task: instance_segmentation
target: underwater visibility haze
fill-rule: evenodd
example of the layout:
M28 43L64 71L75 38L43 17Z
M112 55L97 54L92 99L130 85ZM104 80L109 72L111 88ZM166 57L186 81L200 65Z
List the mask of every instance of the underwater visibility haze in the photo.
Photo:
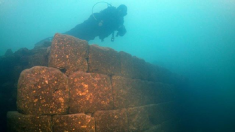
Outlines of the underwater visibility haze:
M183 100L182 121L182 129L186 132L235 132L235 124L235 0L107 0L107 2L116 7L123 3L128 7L127 14L124 18L124 22L127 32L123 37L115 37L114 42L111 42L111 36L105 38L103 42L97 38L87 43L112 48L118 51L124 51L147 61L165 68L181 76L187 81L187 86L181 88L181 92ZM36 43L45 38L52 36L56 33L62 33L67 31L86 20L92 13L92 9L93 5L100 1L96 0L39 0L0 0L0 54L2 57L9 48L14 52L25 47L31 50ZM108 6L104 3L100 3L95 6L93 12L99 12ZM5 93L1 90L0 97Z

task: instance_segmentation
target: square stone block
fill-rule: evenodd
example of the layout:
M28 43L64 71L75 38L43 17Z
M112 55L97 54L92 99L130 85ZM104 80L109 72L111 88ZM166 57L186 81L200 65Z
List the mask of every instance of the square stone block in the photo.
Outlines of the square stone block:
M39 49L35 49L31 51L32 53L30 54L33 54L29 56L29 58L28 62L29 68L33 67L34 66L48 66L48 57L47 48L37 48Z
M132 79L119 76L113 76L112 79L113 94L114 100L114 108L116 109L132 107L141 106L151 104L155 104L165 102L173 101L175 97L175 93L174 89L175 88L170 85L162 83L146 81L144 81L137 79Z
M21 74L18 82L17 97L17 108L19 112L26 114L38 115L45 114L63 114L67 113L68 108L69 96L68 80L65 74L64 74L57 69L48 67L38 66L32 67L34 68L24 70Z
M128 126L127 113L126 109L117 109L119 110L115 110L99 111L95 112L94 116L96 123L96 132L128 132Z
M52 127L51 116L45 115L39 115L41 116L35 115L27 115L21 114L16 111L11 111L7 113L7 116L8 132L52 132Z
M148 80L150 81L157 82L167 83L170 84L175 83L174 80L181 81L175 77L177 77L176 74L174 74L168 70L162 67L148 63L147 62L147 67L149 70L148 74L149 73L148 77L149 76Z
M120 53L119 51L121 63L121 76L123 76L129 78L135 79L148 80L149 76L149 70L147 66L147 64L144 60L131 55L122 51Z
M151 123L154 125L162 124L162 123L167 121L169 120L176 119L177 115L177 105L176 107L175 102L168 102L164 103L154 104L144 106L148 113L148 117Z
M162 130L162 125L160 124L157 125L153 126L148 129L149 130L143 131L146 132L166 132Z
M168 103L153 104L137 107L127 108L128 113L129 131L139 131L154 132L155 130L159 130L168 131L168 130L167 126L169 126L177 128L177 122L169 122L169 121L177 119L176 116L176 110L175 112L176 106L174 102L166 102ZM174 129L169 129L172 130Z
M138 107L128 108L128 119L129 127L129 131L134 132L142 132L147 130L152 127L153 127L153 125L149 118L148 113L148 108L144 106L140 107Z
M69 75L76 71L85 71L85 73L88 69L87 58L88 60L88 49L89 45L88 45L87 41L83 40L67 35L62 35L57 33L55 35L51 46L49 58L49 66L52 67L56 68L61 69L61 71L65 72L66 75Z
M89 49L89 62L88 60L89 66L89 72L96 73L100 73L108 75L120 75L121 71L120 57L117 51L113 50L114 49L104 47L100 47L96 45L91 45Z
M123 108L133 107L145 105L150 104L155 104L153 103L158 102L162 101L162 87L157 86L156 83L147 81L144 81L136 79L132 79L119 76L113 76L112 79L113 92L114 100L114 106L116 109Z
M143 81L140 80L127 78L119 76L113 76L112 79L113 91L114 101L114 105L115 109L132 107L137 106L146 105L149 100L145 97L146 95L144 94L146 85Z
M53 131L56 132L95 132L95 122L94 117L92 117L88 115L81 113L77 114L61 115L55 115L52 120L54 125L53 127Z
M92 113L98 110L108 110L113 109L113 104L112 89L111 84L110 77L106 75L95 73L75 72L75 73L69 76L70 97L70 107L69 112L72 113L79 113L83 112L88 113Z

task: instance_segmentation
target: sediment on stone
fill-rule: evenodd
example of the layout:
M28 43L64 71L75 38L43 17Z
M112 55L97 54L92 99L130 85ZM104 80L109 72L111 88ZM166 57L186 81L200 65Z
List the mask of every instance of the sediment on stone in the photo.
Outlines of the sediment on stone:
M18 111L25 114L40 115L45 114L66 114L68 109L69 95L68 80L66 76L57 69L49 67L37 66L30 69L24 70L21 74L18 82L17 97L17 107Z

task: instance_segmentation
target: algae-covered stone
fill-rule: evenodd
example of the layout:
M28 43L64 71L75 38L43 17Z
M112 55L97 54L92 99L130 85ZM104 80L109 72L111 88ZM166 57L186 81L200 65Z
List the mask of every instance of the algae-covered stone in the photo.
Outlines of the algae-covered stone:
M54 125L53 126L53 131L56 132L95 132L95 122L94 117L92 117L88 115L82 114L84 113L80 113L78 114L59 115L55 115L52 120Z
M149 129L149 128L153 126L153 123L152 125L151 121L148 116L148 109L144 106L140 107L138 107L128 108L128 117L129 131L136 131L141 132Z
M148 70L147 64L144 60L131 55L127 53L121 51L120 53L119 51L121 63L121 75L128 78L139 79L146 80L150 77L148 77L149 73L149 68Z
M27 115L21 114L16 111L9 111L7 114L7 120L8 128L8 132L52 132L52 127L51 116L45 115Z
M96 132L107 132L105 131L114 132L128 132L128 125L127 114L127 110L125 109L117 109L119 110L115 110L99 111L95 112L94 116L96 123Z
M51 47L48 66L60 69L65 72L66 75L70 75L72 73L76 71L87 71L88 69L87 59L88 57L88 49L89 45L88 45L87 41L76 38L71 36L58 34L55 34Z
M92 113L98 110L108 110L113 108L113 104L112 89L110 80L109 76L101 74L95 73L87 73L81 72L79 71L69 76L70 97L70 107L69 112L72 113L76 113L85 112Z
M149 90L150 89L146 88L147 83L145 81L141 81L141 80L127 78L119 76L113 76L112 79L113 92L114 100L114 107L117 108L126 108L131 107L144 105L148 104L153 103L154 100L148 97L151 97L148 95L146 95Z
M42 48L37 48L31 51L32 53L33 54L29 56L28 64L30 68L34 66L48 66L48 51L47 49L49 48L44 47L40 47Z
M68 82L66 75L65 75L57 69L53 68L40 66L37 66L30 69L28 69L24 70L21 74L18 82L17 99L17 107L19 112L26 114L63 114L67 113L69 97L69 93Z
M120 61L120 57L117 51L113 50L114 49L104 47L100 47L96 45L91 45L89 49L89 59L88 64L89 62L89 72L96 73L100 73L110 75L120 75L121 69Z
M170 85L156 82L144 81L137 79L132 79L124 77L118 76L113 76L112 79L113 94L114 100L114 108L124 108L133 107L151 104L155 104L165 102L172 101L174 98L174 88Z
M154 82L143 81L138 79L132 79L119 76L113 76L112 79L113 94L114 100L114 107L117 108L124 108L140 106L149 104L153 104L156 102L156 98L159 98L159 91L163 88L159 87L156 87L156 85L154 85Z

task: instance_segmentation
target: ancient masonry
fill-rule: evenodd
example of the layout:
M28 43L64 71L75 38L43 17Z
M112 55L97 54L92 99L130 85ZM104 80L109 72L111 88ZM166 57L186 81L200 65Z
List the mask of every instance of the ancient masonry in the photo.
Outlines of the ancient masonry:
M7 113L8 127L9 132L163 132L170 132L177 131L177 107L175 103L177 96L176 88L171 83L174 77L170 76L167 71L148 63L143 60L124 52L118 52L112 49L100 47L96 45L89 45L86 41L75 38L71 36L55 34L50 50L48 66L37 66L24 70L21 74L18 82L17 99L17 111L11 111Z

